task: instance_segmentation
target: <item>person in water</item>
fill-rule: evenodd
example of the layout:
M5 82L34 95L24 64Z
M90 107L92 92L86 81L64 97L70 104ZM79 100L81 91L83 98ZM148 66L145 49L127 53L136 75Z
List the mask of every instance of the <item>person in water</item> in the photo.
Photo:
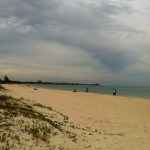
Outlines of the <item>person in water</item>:
M113 95L116 96L117 92L116 93L116 89L113 89Z

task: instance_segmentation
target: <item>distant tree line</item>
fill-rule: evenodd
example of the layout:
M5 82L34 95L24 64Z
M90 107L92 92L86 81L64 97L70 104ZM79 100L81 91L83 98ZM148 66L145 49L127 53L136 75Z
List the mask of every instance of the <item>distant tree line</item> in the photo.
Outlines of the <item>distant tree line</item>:
M8 76L6 75L5 75L3 80L0 79L0 83L3 84L46 84L61 85L94 85L98 86L100 84L96 83L92 84L76 83L72 82L73 83L69 82L42 82L41 80L35 81L37 82L32 81L28 81L24 82L20 81L16 81L10 80Z
M3 84L22 84L24 83L20 81L16 81L10 80L8 76L6 75L5 75L3 80L1 79L0 78L0 83Z

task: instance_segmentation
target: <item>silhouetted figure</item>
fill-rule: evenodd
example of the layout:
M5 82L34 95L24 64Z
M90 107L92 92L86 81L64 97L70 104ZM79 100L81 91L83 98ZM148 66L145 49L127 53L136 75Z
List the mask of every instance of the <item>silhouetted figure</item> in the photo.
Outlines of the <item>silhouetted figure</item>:
M90 92L89 91L88 87L87 89L86 87L86 93Z
M76 88L75 90L74 88L73 92L77 92Z
M116 96L117 92L116 93L116 89L113 89L113 95Z

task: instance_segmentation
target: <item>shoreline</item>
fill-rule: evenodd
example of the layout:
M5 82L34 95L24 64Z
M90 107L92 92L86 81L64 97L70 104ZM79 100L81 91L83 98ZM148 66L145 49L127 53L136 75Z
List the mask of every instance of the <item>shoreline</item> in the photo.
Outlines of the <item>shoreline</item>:
M130 98L119 96L106 95L94 93L75 92L58 90L54 90L39 88L36 90L32 87L16 85L5 85L4 87L11 91L6 92L7 94L17 98L23 98L31 100L36 103L39 103L47 107L51 107L57 111L67 116L68 116L70 122L76 126L80 126L84 128L90 128L90 131L98 131L102 134L97 134L97 132L88 133L84 130L79 132L76 128L71 130L79 136L82 134L86 137L89 145L91 145L91 150L96 150L98 147L103 150L107 149L116 150L116 149L121 150L135 150L139 149L148 150L150 149L150 145L149 141L150 137L150 101L139 98ZM80 138L79 143L83 142Z
M73 92L73 90L69 90L59 89L52 89L44 87L40 87L32 85L27 86L29 87L41 89L45 89L57 91L62 91L66 92L64 91L69 92ZM142 97L131 96L121 95L118 94L115 96L120 97L125 97L131 99L135 99L133 98L144 100L150 100L150 98L146 98ZM113 93L109 94L96 92L91 92L89 91L88 93L93 94L104 95L109 96L113 96ZM87 92L81 91L77 91L77 92L74 93L85 93ZM26 86L28 85L24 85L22 86ZM120 86L123 87L125 86ZM113 89L113 86L112 87Z

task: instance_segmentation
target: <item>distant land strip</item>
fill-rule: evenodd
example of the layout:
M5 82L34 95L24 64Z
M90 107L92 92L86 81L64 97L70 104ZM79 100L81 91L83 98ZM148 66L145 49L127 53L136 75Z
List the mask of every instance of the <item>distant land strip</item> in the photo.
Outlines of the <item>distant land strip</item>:
M93 85L98 86L101 84L97 83L81 83L67 82L44 82L40 80L36 81L37 82L31 81L24 81L26 82L20 81L15 81L11 80L6 76L4 76L4 80L0 79L0 83L3 84L44 84L59 85Z

